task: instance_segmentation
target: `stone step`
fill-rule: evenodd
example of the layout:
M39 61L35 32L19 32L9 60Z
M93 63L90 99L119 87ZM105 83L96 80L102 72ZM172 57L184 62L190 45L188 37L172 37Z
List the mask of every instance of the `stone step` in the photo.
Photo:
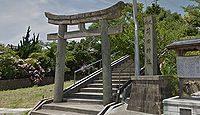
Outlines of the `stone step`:
M120 72L123 73L134 73L135 72L134 68L125 68L127 69L121 68L115 68L113 69L112 70L112 74L113 72L116 73L114 72L118 73Z
M129 81L127 80L131 79L131 76L114 76L113 75L112 80L118 80L123 81L124 80ZM123 83L123 82L122 81L122 83Z
M121 63L121 64L113 68L119 68L117 67L125 68L130 67L134 68L135 65L131 62L124 62L126 63Z
M56 110L42 109L40 110L39 110L31 112L31 115L89 115L87 114L73 112L64 111Z
M130 79L133 75L129 76L128 74L127 76L121 75L113 75L112 78L112 80L120 80L118 79L122 80L126 80L126 81ZM101 77L97 80L102 80L104 78ZM120 78L119 79L119 77L120 77Z
M103 80L101 79L97 80L94 80L93 83L103 83ZM119 83L119 80L117 79L112 79L112 83L117 84L115 83ZM125 79L120 80L121 83L124 83L128 80Z
M103 88L103 84L101 83L91 83L93 84L88 84L87 87L99 88ZM119 84L112 84L112 88L118 88L119 86ZM121 87L123 84L120 84Z
M72 98L68 97L70 98L65 98L64 101L68 102L72 102L83 103L87 103L94 104L92 103L97 104L103 104L103 100L97 99L88 99L76 98L70 97Z
M80 91L83 92L90 92L103 93L103 88L95 88L91 87L87 87L85 88L81 88ZM112 88L112 92L115 93L116 93L118 89L116 88Z
M42 107L42 109L49 110L56 110L60 111L71 112L81 114L89 114L94 115L98 113L103 107L103 105L98 104L82 103L68 102L64 102L62 103L58 103L44 104ZM66 115L68 115L67 113Z
M123 76L130 76L128 75L134 76L136 74L134 73L128 73L130 72L125 73L121 73L119 74L118 72L114 73L116 72L112 72L112 76L120 76L118 75Z
M90 99L103 99L103 93L89 92L79 92L72 94L71 97L76 98Z
M135 67L133 66L125 65L121 65L119 66L113 67L112 70L117 69L130 69L134 70Z
M122 71L119 69L115 69L111 72L114 73L132 73L133 75L134 71L132 70L127 70L127 69Z

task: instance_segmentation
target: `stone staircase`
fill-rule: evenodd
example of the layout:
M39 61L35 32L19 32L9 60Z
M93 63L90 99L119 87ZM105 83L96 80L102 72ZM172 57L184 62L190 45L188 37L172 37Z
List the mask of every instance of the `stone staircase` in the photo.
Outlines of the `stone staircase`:
M103 103L103 81L101 75L98 77L91 82L86 84L84 87L79 88L79 90L75 92L71 92L70 94L64 96L63 101L62 103L54 103L44 104L39 108L41 109L33 111L29 114L34 115L95 115L97 114L104 108ZM134 75L134 65L132 59L129 58L131 57L128 57L118 64L113 67L112 72L112 84L113 100L114 102L118 88L123 85L126 81L130 79L130 77Z

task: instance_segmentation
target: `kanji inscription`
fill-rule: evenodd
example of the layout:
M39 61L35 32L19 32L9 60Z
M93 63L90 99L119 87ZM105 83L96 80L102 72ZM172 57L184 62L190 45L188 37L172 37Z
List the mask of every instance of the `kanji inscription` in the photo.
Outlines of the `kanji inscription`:
M151 16L149 16L144 19L145 29L144 31L145 35L145 75L156 75L158 71L157 58L157 42L156 38L155 25L155 18Z

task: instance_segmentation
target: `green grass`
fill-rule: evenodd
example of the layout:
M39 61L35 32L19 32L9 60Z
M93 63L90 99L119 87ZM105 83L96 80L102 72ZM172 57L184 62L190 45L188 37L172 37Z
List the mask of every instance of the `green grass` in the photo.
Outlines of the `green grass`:
M42 99L45 98L53 97L53 89L54 85L46 85L44 86L39 86L41 87L36 86L29 88L23 88L14 90L0 91L0 108L30 108L34 107L35 104ZM74 82L72 81L66 81L64 84L64 86L65 88L72 84Z

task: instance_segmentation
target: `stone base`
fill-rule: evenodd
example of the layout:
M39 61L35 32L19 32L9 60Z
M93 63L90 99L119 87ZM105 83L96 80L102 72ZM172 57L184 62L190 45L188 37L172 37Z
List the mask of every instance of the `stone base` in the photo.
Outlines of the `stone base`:
M163 100L164 106L164 115L199 115L200 113L200 100L192 99L180 99L179 96L175 96L177 97L173 97L168 99Z
M132 83L131 95L127 109L129 110L142 112L154 114L162 114L162 108L163 108L162 104L162 100L168 98L172 96L170 86L169 88L170 81L172 77L170 76L163 76L157 75L155 76L141 76L138 78L134 77L130 78L133 80Z

